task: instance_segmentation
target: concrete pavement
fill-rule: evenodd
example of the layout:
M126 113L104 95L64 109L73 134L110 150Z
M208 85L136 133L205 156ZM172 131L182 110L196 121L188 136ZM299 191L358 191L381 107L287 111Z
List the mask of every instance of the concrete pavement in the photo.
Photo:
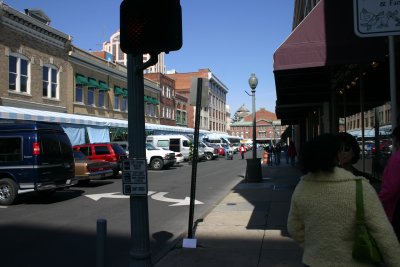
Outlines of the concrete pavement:
M269 167L262 164L263 181L259 183L248 183L244 181L235 186L227 196L198 224L194 233L197 243L197 248L182 248L182 241L175 246L167 255L153 266L157 267L203 266L212 267L216 266L265 267L276 266L301 267L302 250L288 235L286 228L287 215L289 209L291 196L294 188L298 182L301 174L298 168L289 165L282 161L280 166Z

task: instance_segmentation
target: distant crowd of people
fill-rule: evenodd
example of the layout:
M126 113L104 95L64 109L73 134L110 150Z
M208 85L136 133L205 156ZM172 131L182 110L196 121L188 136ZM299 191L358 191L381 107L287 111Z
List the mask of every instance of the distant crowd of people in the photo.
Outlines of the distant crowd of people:
M294 142L290 140L289 145L286 143L284 143L268 144L264 146L264 150L267 154L268 156L268 160L267 165L270 166L277 165L277 166L281 164L281 162L282 152L283 152L286 162L286 164L290 164L293 166L295 165L295 161L297 154L296 148Z

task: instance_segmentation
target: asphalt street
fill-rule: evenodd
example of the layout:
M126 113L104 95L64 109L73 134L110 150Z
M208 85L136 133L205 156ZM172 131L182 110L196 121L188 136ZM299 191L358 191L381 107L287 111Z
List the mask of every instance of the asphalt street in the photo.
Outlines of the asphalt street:
M44 198L32 193L22 195L15 205L0 208L0 235L2 239L0 246L2 267L27 266L31 267L64 266L95 266L96 250L96 220L101 219L107 219L106 253L105 258L106 266L128 266L131 243L130 230L131 230L129 197L121 194L122 187L120 178L90 182L90 185L73 187L67 190L58 192L50 198ZM148 199L149 227L152 258L154 263L165 254L188 229L189 212L188 199L190 195L190 189L192 173L192 166L186 163L180 166L161 171L149 171L149 194ZM196 192L195 199L199 202L195 205L194 222L201 221L226 195L233 187L243 180L246 162L235 155L234 160L227 160L220 158L214 161L200 162L198 166L196 181ZM246 153L249 158L251 153Z

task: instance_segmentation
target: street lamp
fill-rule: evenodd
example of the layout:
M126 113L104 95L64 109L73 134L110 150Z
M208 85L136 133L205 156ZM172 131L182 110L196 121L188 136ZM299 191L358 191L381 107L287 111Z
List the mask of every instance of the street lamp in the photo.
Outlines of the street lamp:
M253 131L253 159L256 159L257 146L256 143L256 123L255 104L255 96L256 88L258 84L258 80L254 73L252 73L250 78L249 78L248 82L250 86L252 94L252 105Z
M253 155L252 159L247 159L246 174L246 180L249 182L261 182L262 178L261 162L259 157L258 159L256 153L257 153L256 134L256 124L255 101L255 95L256 89L258 82L258 80L254 73L251 76L248 81L251 89L252 102L253 124ZM249 95L248 93L246 92Z

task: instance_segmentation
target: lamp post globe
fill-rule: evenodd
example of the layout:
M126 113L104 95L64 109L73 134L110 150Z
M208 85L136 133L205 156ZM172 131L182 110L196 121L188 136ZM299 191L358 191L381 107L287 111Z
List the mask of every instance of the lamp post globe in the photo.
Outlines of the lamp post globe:
M258 80L255 74L253 73L252 72L251 76L248 81L251 89L252 89L252 92L255 92L255 90L258 84Z
M253 149L252 151L253 159L256 159L257 146L256 141L256 123L255 104L255 96L256 88L258 84L258 80L255 74L253 73L252 73L248 81L249 83L249 85L252 91L252 100L253 126Z

